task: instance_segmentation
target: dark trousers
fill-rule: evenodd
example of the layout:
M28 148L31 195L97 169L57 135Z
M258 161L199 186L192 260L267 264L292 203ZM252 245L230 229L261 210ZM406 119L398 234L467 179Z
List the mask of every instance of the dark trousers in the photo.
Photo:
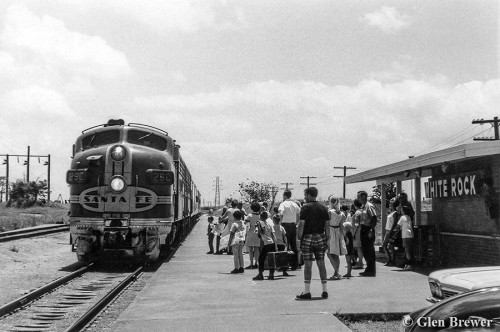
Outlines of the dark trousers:
M218 235L216 237L216 250L217 254L219 252L220 242L221 237L222 236Z
M361 225L360 239L362 246L363 254L366 261L366 267L365 272L370 273L376 273L376 256L374 244L375 240L375 233L374 231L371 238L369 238L368 235L371 229L369 226Z
M213 242L215 235L213 233L209 233L208 236L208 242L210 251L213 252L214 250Z
M288 245L287 251L290 250L294 252L295 253L295 257L298 259L297 241L296 238L297 237L296 232L296 224L294 223L282 223L282 226L285 228L287 241ZM290 264L292 268L297 267L298 263L296 260L295 262L291 262Z
M259 257L259 273L261 274L264 270L265 261L267 257L267 253L276 251L274 242L273 244L268 244L263 246L261 249ZM270 273L274 272L274 269L270 269Z

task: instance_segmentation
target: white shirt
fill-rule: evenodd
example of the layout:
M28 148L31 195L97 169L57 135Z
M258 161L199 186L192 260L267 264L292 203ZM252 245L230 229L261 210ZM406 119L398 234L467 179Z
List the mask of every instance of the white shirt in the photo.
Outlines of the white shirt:
M297 215L299 215L300 211L300 207L294 202L289 199L287 199L281 203L278 209L280 214L282 217L282 224L285 223L296 223L297 219Z
M397 224L401 226L402 236L403 239L408 238L412 238L414 237L412 223L410 217L406 215L402 215L399 220Z
M387 230L391 230L394 224L394 216L396 212L397 211L393 211L387 216L387 220L385 229Z

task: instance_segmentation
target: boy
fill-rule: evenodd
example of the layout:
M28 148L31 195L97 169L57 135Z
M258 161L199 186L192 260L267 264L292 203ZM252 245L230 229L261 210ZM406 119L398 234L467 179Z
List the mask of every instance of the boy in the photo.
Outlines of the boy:
M287 242L286 231L285 229L280 223L281 218L279 214L275 214L272 219L274 224L273 227L275 235L277 247L278 251L286 251L287 246ZM287 268L286 267L282 269L283 275L284 276L290 276L287 272Z

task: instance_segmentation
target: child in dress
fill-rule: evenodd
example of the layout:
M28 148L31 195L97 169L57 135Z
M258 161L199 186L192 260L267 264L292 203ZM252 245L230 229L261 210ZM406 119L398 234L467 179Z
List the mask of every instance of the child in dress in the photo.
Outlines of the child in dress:
M250 265L245 268L248 269L254 269L258 267L257 263L260 251L260 239L258 235L257 223L260 218L260 204L256 202L253 202L250 207L252 211L245 219L245 223L247 232L245 244L249 252Z
M347 221L343 223L344 229L344 235L347 251L346 255L347 269L347 273L342 277L347 278L352 277L351 273L352 269L352 264L355 253L353 243L353 236L352 229L353 231L352 223L348 221Z
M279 214L275 214L272 219L274 224L273 227L276 239L276 242L278 251L285 251L287 247L287 243L286 232L285 228L280 224L281 218ZM290 276L287 272L287 268L286 267L282 269L283 275L284 276Z
M355 210L356 210L352 218L353 220L353 228L354 226L353 235L353 243L354 249L358 256L358 260L356 264L352 269L363 269L363 253L361 241L361 224L360 224L362 217L362 209L361 211L362 203L356 198L353 203Z
M234 269L230 272L234 274L237 273L243 273L244 271L243 249L245 238L245 228L241 219L242 215L241 211L237 210L233 212L234 220L230 230L230 235L228 245L232 247L234 265Z
M340 210L340 199L331 195L329 199L330 205L328 212L330 218L329 223L330 231L330 235L328 239L328 252L327 250L328 257L334 269L334 275L328 279L333 280L337 280L341 279L341 275L339 274L340 256L345 255L347 251L344 239L344 235L343 224L346 218L344 214Z

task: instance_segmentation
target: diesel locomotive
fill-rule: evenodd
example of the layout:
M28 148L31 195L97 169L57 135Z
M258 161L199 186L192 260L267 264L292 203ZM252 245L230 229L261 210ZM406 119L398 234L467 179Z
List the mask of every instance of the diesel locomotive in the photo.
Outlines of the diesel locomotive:
M123 120L110 120L108 123L92 127L83 131L74 144L71 168L67 171L66 180L70 187L70 240L79 262L97 261L109 255L144 261L154 261L159 257L160 251L169 247L197 221L200 211L200 194L192 180L191 175L179 152L180 146L169 136L167 132L152 126L135 123L125 124Z

